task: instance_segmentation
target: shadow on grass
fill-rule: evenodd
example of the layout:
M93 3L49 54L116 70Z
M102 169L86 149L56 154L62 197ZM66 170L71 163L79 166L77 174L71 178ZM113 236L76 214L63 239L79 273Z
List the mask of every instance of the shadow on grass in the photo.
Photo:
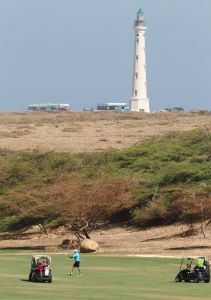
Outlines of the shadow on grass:
M209 246L189 246L185 247L185 246L183 247L177 247L165 248L165 250L184 250L199 249L210 249L211 247Z
M20 279L20 281L29 282L31 282L27 279Z
M33 281L33 282L27 279L20 279L20 281L31 283L36 283L34 284L42 283L40 284L46 283L48 282L42 281Z
M46 247L44 246L17 246L13 247L0 247L0 250L45 250Z

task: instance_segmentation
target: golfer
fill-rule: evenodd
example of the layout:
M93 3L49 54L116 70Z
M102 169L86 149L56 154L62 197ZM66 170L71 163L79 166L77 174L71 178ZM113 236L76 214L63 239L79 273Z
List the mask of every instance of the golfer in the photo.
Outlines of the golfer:
M72 258L73 260L74 258L74 263L72 268L72 272L70 273L69 274L69 275L73 275L74 270L77 268L79 273L78 275L81 275L80 264L80 256L77 249L75 249L74 252L73 256L68 255L68 257Z

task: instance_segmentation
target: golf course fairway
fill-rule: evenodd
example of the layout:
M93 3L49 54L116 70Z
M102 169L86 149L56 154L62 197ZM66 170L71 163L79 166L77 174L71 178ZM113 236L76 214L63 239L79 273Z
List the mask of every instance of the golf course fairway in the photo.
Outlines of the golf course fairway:
M179 299L183 300L200 299L211 299L211 283L176 283L174 279L179 267L179 259L155 258L150 258L114 256L102 256L95 254L89 255L81 254L81 264L82 276L68 276L67 273L70 272L72 265L72 260L63 254L52 254L52 265L53 283L33 283L28 281L28 276L32 254L40 254L24 251L10 251L2 250L0 253L0 299L5 300L20 300L25 299L29 300L38 299L64 300L77 299L91 300L96 299L114 300L151 299Z

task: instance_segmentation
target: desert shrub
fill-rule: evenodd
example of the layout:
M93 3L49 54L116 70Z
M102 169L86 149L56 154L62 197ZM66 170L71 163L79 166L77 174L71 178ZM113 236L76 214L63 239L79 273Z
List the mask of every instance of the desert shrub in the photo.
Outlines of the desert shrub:
M0 229L4 228L13 230L17 224L17 228L22 228L26 226L32 225L38 221L49 228L54 228L68 223L77 216L82 217L105 221L109 219L111 215L114 222L116 218L120 218L121 212L119 215L118 212L129 210L133 199L131 195L131 190L134 183L133 181L124 180L120 181L91 180L85 181L79 178L69 177L68 181L63 181L59 183L56 182L47 187L43 186L38 190L31 191L24 194L15 192L10 196L11 200L8 204L7 210L2 211L2 217L7 217L9 221L2 227ZM13 218L14 212L18 218ZM128 214L125 219L129 218ZM15 201L11 201L14 197Z
M46 226L53 228L64 224L77 216L81 217L94 218L113 223L122 221L132 223L141 226L148 224L159 224L184 218L188 219L187 211L179 208L181 196L177 190L188 190L194 186L208 192L211 181L211 161L206 159L193 163L194 158L209 154L210 144L210 137L206 136L201 137L201 130L168 137L158 138L139 143L127 149L106 151L101 153L88 153L74 154L50 152L42 153L38 151L8 152L6 157L0 155L0 214L2 221L0 228L16 228L11 224L17 224L17 229L39 221L33 216L40 216L42 223ZM81 115L82 120L87 116Z
M211 157L210 159L209 155L202 155L198 156L194 156L191 160L191 162L196 163L201 163L211 160Z
M32 176L33 176L34 173L33 164L32 164L28 162L13 162L5 160L6 161L1 160L3 161L0 161L0 186L2 189L6 187L14 185L25 180Z
M53 216L53 217L52 219L52 215L50 219L49 219L45 217L45 221L44 219L43 223L45 227L46 228L51 229L55 229L59 227L59 226L63 226L69 222L68 218L62 217L61 217L57 215L58 216Z
M159 197L159 198L149 201L147 205L140 209L140 208L134 210L133 219L134 224L140 226L144 226L159 225L165 223L170 222L168 207L166 204L166 199L162 197Z
M9 180L11 175L12 169L13 167L11 163L7 161L3 160L1 160L0 163L0 184L1 188L5 188L4 187L11 184L12 182Z
M207 168L207 164L204 168L202 167L194 166L190 164L184 163L186 164L179 164L181 165L175 164L169 164L166 166L160 169L156 176L156 180L158 184L163 186L166 185L179 183L190 182L199 182L203 180L209 179L211 175L211 172L209 168Z
M188 180L191 177L192 173L188 170L177 170L170 168L163 174L161 174L160 178L158 180L158 184L161 185L176 184L174 183L184 182Z
M180 162L184 160L180 154L178 153L172 153L170 154L169 154L163 157L162 160L162 161L166 162L171 161Z
M206 141L209 140L209 136L207 136L207 132L203 129L196 129L191 131L183 133L184 134L180 135L180 140L183 146L190 146L197 145L198 148L206 139Z
M29 215L21 215L17 216L14 216L8 217L0 221L0 230L3 231L14 231L22 229L42 222L43 220L43 218L39 216Z
M176 210L180 216L180 219L185 222L190 224L203 220L203 221L211 219L211 195L209 192L195 191L186 191L186 193L184 193L175 201L171 204L171 210L174 211Z

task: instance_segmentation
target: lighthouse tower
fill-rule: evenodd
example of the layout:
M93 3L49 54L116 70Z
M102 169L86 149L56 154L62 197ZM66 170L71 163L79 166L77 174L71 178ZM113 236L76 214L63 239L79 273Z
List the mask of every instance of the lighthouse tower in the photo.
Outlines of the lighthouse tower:
M147 28L145 24L144 19L143 10L139 9L137 13L137 18L135 21L134 25L135 37L134 58L133 77L133 81L132 96L130 100L130 110L140 112L150 112L149 104L149 100L147 97L147 89L146 70L146 66L145 43L145 32Z

